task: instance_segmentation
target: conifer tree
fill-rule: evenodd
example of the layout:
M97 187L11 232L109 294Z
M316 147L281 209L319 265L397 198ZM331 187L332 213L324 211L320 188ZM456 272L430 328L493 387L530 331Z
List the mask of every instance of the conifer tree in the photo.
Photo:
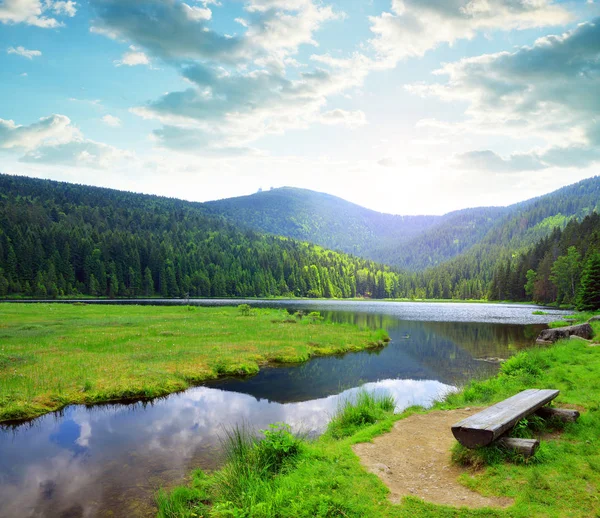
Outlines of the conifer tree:
M577 309L581 311L588 311L600 309L600 254L597 252L592 253L587 261L583 271L577 305Z

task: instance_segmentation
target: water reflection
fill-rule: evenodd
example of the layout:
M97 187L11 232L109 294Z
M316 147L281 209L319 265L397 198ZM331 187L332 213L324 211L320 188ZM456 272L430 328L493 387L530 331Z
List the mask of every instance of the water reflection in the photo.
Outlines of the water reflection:
M292 401L302 401L338 393L345 389L369 382L387 379L437 380L447 385L461 386L469 380L489 377L497 372L498 363L486 361L492 359L507 358L519 350L530 345L545 326L536 324L525 326L497 324L399 321L389 316L349 313L323 313L326 317L336 321L349 322L374 328L384 327L393 341L385 348L337 356L316 358L307 363L291 367L263 369L258 375L246 380L226 379L211 383L211 387L242 392L281 403Z
M0 437L0 516L140 516L152 514L152 504L148 497L167 480L173 484L181 481L184 474L194 467L215 468L219 462L219 438L226 427L243 422L259 429L278 421L288 422L297 432L322 432L339 401L354 396L359 389L353 388L334 396L294 403L281 404L239 393L204 387L198 387L142 407L141 403L130 406L94 407L73 406L67 408L58 420L51 414L35 421L31 426L5 431ZM368 389L389 392L396 398L398 411L414 404L429 405L431 401L453 388L437 381L386 380L365 385Z

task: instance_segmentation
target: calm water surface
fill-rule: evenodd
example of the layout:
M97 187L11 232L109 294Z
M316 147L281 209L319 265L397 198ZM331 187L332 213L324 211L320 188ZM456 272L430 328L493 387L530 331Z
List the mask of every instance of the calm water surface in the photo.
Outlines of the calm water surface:
M546 323L564 312L548 310L552 315L532 315L533 306L480 304L360 302L326 301L200 301L204 305L238 304L246 302L259 306L317 310L331 320L352 322L369 327L387 329L393 341L384 349L314 359L305 364L263 369L258 375L247 379L225 379L150 402L89 407L73 406L22 425L0 429L0 517L53 516L75 517L110 516L153 516L153 495L157 488L181 483L186 473L197 467L208 469L218 467L220 462L220 438L227 427L241 422L260 430L272 422L285 421L296 430L314 434L322 432L340 400L352 397L362 385L372 390L389 392L396 398L398 411L414 404L426 405L471 379L493 375L498 365L489 359L508 357L519 349L530 346ZM185 301L157 301L161 303L189 303Z

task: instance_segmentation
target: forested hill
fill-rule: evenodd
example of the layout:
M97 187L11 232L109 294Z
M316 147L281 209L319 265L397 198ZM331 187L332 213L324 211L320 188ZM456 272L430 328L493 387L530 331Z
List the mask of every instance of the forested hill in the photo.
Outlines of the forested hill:
M571 217L580 219L600 207L600 179L595 177L542 196L506 207L489 207L473 208L449 213L443 216L395 216L372 211L332 196L307 190L286 187L241 197L205 203L211 213L264 232L307 240L327 247L348 252L407 270L418 271L437 266L445 267L448 261L460 268L464 266L463 256L469 262L484 263L485 272L468 271L468 277L480 276L481 280L489 282L494 268L495 257L509 255L528 246L551 232L554 227L564 227Z
M204 204L212 213L263 232L309 241L329 248L343 251L410 270L418 270L438 264L458 255L482 239L498 218L506 212L505 208L478 208L461 210L441 216L403 216L387 214L367 209L334 196L305 189L286 187L256 193L252 195L225 199Z
M0 296L21 296L46 297L84 295L126 297L159 295L167 297L194 296L261 296L282 295L339 297L366 296L381 297L399 294L399 275L369 261L329 251L315 245L240 229L218 217L208 216L202 204L100 188L0 174Z
M425 283L434 286L451 286L457 298L479 298L484 297L494 300L504 300L508 299L525 300L524 290L527 269L523 270L523 265L517 267L513 258L527 253L535 243L551 235L555 230L564 228L571 221L580 221L586 216L600 211L600 177L593 177L565 187L546 195L522 202L508 207L508 212L498 220L481 241L459 256L425 272ZM513 272L510 282L511 288L507 288L505 282L495 283L495 278L501 265ZM441 290L429 288L428 292Z
M430 228L441 220L441 216L400 216L382 213L368 209L331 195L300 188L284 187L259 192L251 195L208 202L204 204L210 213L224 217L239 224L243 224L260 231L312 242L325 247L372 258L374 249L387 247L402 243Z
M564 229L555 228L550 235L540 240L526 252L516 257L508 258L497 265L489 292L495 297L520 301L533 300L540 303L558 302L565 304L574 304L583 310L596 309L600 307L600 216L595 212L585 217L581 222L572 218Z

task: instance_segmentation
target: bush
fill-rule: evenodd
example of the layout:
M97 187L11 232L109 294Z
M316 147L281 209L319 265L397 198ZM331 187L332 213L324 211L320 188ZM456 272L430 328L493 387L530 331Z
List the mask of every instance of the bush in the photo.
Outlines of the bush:
M249 316L251 313L251 308L249 304L241 304L237 306L238 309L243 316Z
M315 311L308 313L308 319L309 317L311 323L315 323L319 321L323 320L324 316L323 318L320 313L321 312Z

